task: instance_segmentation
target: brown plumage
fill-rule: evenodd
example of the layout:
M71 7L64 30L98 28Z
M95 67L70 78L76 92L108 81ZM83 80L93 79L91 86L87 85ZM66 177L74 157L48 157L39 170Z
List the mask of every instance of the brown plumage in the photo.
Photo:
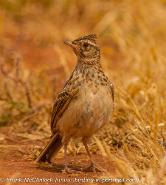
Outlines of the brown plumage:
M100 62L100 50L96 43L96 34L81 37L73 41L66 41L65 43L70 46L73 50L77 57L77 64L69 79L66 83L63 90L59 94L57 98L53 107L51 121L51 126L52 136L50 141L42 152L37 159L37 162L51 162L52 157L57 153L62 146L64 146L65 170L68 169L67 164L67 146L71 138L82 138L83 143L91 161L91 166L94 166L87 144L87 142L92 135L102 128L104 124L110 121L112 114L113 109L114 93L113 85L112 84L107 77L103 72Z

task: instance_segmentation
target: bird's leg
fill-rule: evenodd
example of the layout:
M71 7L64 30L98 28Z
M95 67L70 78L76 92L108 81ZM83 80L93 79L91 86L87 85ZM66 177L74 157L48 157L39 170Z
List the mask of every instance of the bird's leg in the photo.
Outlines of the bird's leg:
M76 173L77 171L73 169L70 169L68 166L67 152L67 147L69 142L65 142L64 145L64 161L65 159L64 164L65 162L64 166L65 164L64 168L64 172L67 173Z
M87 171L91 170L94 171L102 171L100 169L96 167L95 162L93 160L90 152L87 144L87 140L83 139L82 141L87 153L90 160L90 165L84 169L82 170Z
M67 154L67 150L68 142L65 142L64 145L64 158L65 162L64 160L65 164L65 169L64 167L65 172L68 172L68 165Z
M87 144L87 141L83 140L83 144L85 148L91 163L92 165L93 163L92 157Z

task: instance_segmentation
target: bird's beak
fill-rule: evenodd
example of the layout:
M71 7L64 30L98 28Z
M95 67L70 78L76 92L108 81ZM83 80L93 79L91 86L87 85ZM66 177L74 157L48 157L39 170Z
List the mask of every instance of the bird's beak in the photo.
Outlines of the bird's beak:
M69 40L63 42L65 43L65 44L69 46L74 50L75 54L77 53L77 46L76 45L71 42L73 41L67 41Z

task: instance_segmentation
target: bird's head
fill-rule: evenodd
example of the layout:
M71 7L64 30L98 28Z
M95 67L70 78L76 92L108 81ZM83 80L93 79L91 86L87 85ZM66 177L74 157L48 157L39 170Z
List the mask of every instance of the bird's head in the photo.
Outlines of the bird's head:
M100 56L100 50L96 43L96 40L97 38L95 34L91 34L91 35L84 36L79 38L72 41L65 41L65 45L66 44L71 47L78 58L80 62L84 62L88 64L88 63L91 64L97 60L99 60Z

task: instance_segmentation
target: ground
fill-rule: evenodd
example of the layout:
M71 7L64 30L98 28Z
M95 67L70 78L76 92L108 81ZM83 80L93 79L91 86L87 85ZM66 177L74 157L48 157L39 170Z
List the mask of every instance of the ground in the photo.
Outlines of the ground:
M47 164L40 164L40 165L35 162L35 159L31 158L32 154L33 153L35 148L37 148L44 147L37 141L25 141L24 139L20 138L17 143L15 143L12 137L5 136L5 141L6 140L5 144L1 143L0 146L0 150L1 150L0 154L1 158L0 160L1 172L1 179L4 178L9 178L13 179L22 178L38 178L47 179L51 178L53 179L58 178L59 180L62 179L62 181L66 179L72 181L72 183L68 183L72 185L75 180L76 177L78 182L79 178L80 180L84 178L98 178L106 171L100 172L83 172L79 171L80 167L86 167L88 164L88 159L86 154L80 154L74 157L74 160L72 155L69 156L70 165L71 169L78 167L78 171L75 172L71 174L67 174L63 172L64 166L64 161L62 155L57 158L55 158L53 167ZM95 154L97 155L93 155L93 159L96 161L96 165L99 166L104 170L111 171L112 174L115 174L114 162L111 163L105 158L100 155ZM43 184L54 184L56 183L52 183L48 182ZM60 183L57 184L67 184L62 182ZM20 183L23 184L27 184L25 181L24 183ZM31 183L27 183L30 184L34 184L32 181ZM5 184L10 184L9 182Z

